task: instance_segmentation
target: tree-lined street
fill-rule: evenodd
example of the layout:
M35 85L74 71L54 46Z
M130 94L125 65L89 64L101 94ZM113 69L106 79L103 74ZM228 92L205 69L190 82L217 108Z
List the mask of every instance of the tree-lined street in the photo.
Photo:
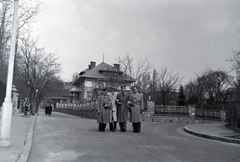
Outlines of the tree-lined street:
M240 145L205 139L193 136L185 133L182 128L187 124L173 123L145 122L142 123L142 131L140 134L136 133L132 133L132 128L129 122L127 126L127 132L123 133L118 131L114 132L110 132L108 126L105 133L97 131L97 125L96 120L83 118L55 112L49 117L44 114L43 110L41 110L36 120L33 138L33 144L29 159L29 161L39 162L66 161L138 161L173 161L181 162L179 161L194 161L198 162L207 161L228 161L228 162L240 160Z

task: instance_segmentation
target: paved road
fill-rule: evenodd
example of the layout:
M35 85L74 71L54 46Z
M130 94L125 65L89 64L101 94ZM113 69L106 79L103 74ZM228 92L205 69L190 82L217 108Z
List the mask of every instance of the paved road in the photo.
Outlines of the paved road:
M85 119L64 114L53 112L52 116L45 116L41 110L40 113L36 120L34 133L32 150L29 158L29 162L63 162L67 161L71 162L88 161L96 162L97 161L112 161L120 162L124 161L139 162L202 162L227 162L225 161L231 162L240 161L240 145L206 139L189 135L182 130L186 124L147 122L142 123L142 131L140 134L132 133L130 124L127 125L129 129L124 133L118 131L116 132L109 132L108 127L105 133L96 131L98 126L95 120L89 119Z

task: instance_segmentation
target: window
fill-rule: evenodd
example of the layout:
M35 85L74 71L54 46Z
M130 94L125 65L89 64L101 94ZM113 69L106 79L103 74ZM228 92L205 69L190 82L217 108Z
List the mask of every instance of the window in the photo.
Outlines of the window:
M92 93L86 92L84 92L84 99L92 99Z
M85 86L90 87L92 87L92 81L85 81Z

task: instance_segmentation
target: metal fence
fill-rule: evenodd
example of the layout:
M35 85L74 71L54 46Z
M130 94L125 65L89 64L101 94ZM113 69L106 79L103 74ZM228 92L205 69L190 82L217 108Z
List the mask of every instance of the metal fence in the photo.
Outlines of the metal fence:
M221 119L221 110L215 110L201 109L196 109L195 112L195 117L206 118L214 118Z
M154 113L157 114L177 114L184 115L188 115L188 107L186 106L179 106L163 105L155 105L154 109Z
M154 114L165 115L163 114L176 115L189 115L189 110L187 106L182 106L164 105L155 105L154 108ZM195 109L195 117L204 118L208 118L221 119L221 114L222 110L218 110L200 109Z

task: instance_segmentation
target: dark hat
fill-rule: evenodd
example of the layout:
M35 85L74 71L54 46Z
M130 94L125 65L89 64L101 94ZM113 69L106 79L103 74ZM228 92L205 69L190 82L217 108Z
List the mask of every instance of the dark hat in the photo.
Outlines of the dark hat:
M109 89L115 90L115 88L111 86L109 86Z
M103 91L107 91L107 88L104 88Z

